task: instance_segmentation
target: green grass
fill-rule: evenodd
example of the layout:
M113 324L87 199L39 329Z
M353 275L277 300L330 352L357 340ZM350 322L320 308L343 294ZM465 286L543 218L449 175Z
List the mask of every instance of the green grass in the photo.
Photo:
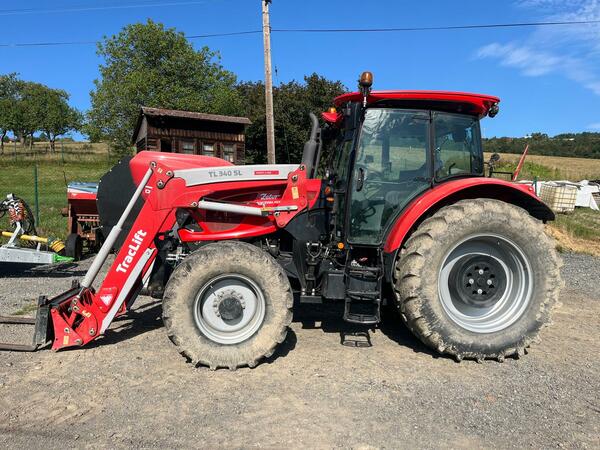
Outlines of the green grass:
M563 180L569 178L561 170L549 167L533 162L526 161L521 170L518 179L521 180L532 180L535 178L542 180ZM497 165L495 170L505 172L515 172L518 163L507 162L501 163ZM499 174L498 177L502 177ZM507 175L503 177L509 177Z
M61 214L61 209L67 206L66 191L66 183L73 181L98 181L103 174L112 166L106 155L95 155L88 154L65 157L65 163L60 155L49 156L39 159L24 157L16 160L6 156L0 160L0 196L4 197L7 193L12 193L24 199L34 211L35 204L34 197L34 167L37 163L38 171L39 208L40 220L38 227L38 234L45 236L49 235L65 239L67 220ZM8 222L6 216L0 220L0 230L8 229Z
M37 302L33 301L32 302L32 303L27 304L16 311L12 313L12 315L21 316L25 316L36 311L37 311L38 307Z
M592 210L588 208L577 208L573 213L567 214L557 214L556 219L552 225L554 227L569 234L572 237L600 242L600 212Z

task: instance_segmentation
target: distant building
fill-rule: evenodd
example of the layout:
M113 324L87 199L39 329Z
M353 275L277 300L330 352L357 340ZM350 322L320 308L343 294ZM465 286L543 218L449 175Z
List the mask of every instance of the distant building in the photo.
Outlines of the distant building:
M133 136L133 142L138 152L145 150L190 154L195 154L219 157L235 164L243 164L245 156L245 127L252 123L248 118L208 114L194 112L142 107Z

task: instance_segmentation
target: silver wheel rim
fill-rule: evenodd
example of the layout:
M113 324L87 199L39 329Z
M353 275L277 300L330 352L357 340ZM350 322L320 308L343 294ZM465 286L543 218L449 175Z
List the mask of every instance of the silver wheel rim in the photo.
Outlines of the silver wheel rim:
M204 285L196 297L193 308L195 324L204 336L216 343L228 345L238 344L250 338L263 324L266 308L265 298L261 290L255 282L246 276L238 274L224 274L213 278Z
M517 244L505 237L493 234L476 234L462 240L446 255L439 274L438 285L439 297L445 312L451 320L463 328L476 333L493 333L507 328L520 318L529 304L532 295L533 285L531 266L527 257Z

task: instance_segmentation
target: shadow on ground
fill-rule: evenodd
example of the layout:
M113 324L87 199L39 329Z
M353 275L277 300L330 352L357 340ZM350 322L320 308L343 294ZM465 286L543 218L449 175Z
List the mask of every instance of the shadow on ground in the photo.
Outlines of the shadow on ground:
M5 278L31 278L35 277L54 278L60 278L83 277L87 270L73 270L79 266L75 263L67 263L52 265L37 266L21 264L4 263L0 263L0 279Z
M336 333L340 335L340 344L355 347L366 347L371 346L371 334L377 330L396 343L405 347L412 349L414 353L422 353L437 358L441 356L428 348L418 340L402 322L396 313L389 307L382 307L382 322L375 326L369 326L344 322L343 317L344 307L343 302L319 305L296 304L294 308L294 322L301 323L303 329L320 329L326 333Z

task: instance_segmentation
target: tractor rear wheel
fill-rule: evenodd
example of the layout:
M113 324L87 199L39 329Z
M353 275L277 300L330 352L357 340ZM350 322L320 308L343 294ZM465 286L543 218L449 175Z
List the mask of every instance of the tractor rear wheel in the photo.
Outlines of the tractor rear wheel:
M396 265L395 284L397 306L406 325L423 343L441 353L452 355L458 360L465 358L480 360L492 358L502 361L507 356L520 356L531 343L537 340L540 329L549 323L551 310L557 303L562 282L560 276L561 263L552 240L544 232L543 225L518 206L491 199L464 200L443 208L422 223L405 244Z
M175 269L166 286L163 299L163 318L169 337L182 353L196 365L202 364L214 369L225 367L233 370L242 366L255 367L261 358L271 356L279 343L283 342L292 319L293 298L289 282L282 268L267 253L248 243L233 241L224 241L204 246L192 253Z

